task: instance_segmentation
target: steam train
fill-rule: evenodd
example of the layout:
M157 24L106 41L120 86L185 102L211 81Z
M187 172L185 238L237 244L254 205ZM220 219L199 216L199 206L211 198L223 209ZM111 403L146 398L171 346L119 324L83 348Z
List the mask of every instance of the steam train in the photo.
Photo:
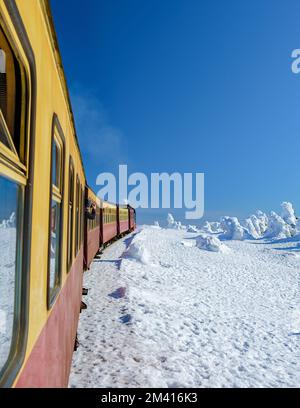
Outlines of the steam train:
M48 0L0 0L0 387L67 387L79 316L82 306L83 274L101 247L135 229L135 210L129 206L123 206L103 201L88 187L76 132L72 110L50 8Z

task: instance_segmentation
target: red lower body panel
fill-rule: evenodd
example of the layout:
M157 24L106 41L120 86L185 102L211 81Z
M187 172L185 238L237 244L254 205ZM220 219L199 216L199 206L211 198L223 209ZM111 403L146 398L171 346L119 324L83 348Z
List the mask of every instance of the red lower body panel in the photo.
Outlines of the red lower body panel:
M99 239L100 241L100 228L99 226L95 228L94 229L87 232L87 265L89 266L92 261L97 253L99 249L100 244Z
M129 227L128 220L122 220L124 221L120 221L120 233L123 233L129 230Z
M18 380L16 387L38 388L61 387L68 387L68 382L77 328L82 294L83 258L83 248L82 248L72 266L64 286L61 290L45 325L41 332L35 345Z
M103 225L103 244L109 241L113 238L117 236L117 223L115 222L112 223Z

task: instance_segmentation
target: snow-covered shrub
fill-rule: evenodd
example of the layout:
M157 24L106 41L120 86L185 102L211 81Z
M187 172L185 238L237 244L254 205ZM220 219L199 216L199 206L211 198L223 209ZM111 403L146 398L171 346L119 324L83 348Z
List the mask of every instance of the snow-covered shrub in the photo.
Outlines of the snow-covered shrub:
M150 254L146 247L144 242L139 240L137 241L133 241L127 250L124 254L126 258L132 258L139 262L144 263L142 264L148 265L150 262Z
M206 221L202 227L201 230L202 230L208 233L218 233L223 232L220 222L210 222Z
M219 233L223 231L221 227L221 226L220 222L210 222L210 227L212 232L215 233Z
M295 226L297 222L297 221L293 207L291 203L289 202L282 202L281 205L282 208L281 217L286 223L292 226Z
M256 217L253 219L251 218L254 216L250 216L252 217L245 219L244 223L244 227L245 227L250 237L257 239L261 236L260 233L259 228Z
M154 222L154 226L159 227L160 227L159 223L160 222L156 221Z
M172 214L170 213L168 213L167 220L167 224L168 228L173 228L174 223L175 225L175 220Z
M215 236L200 234L200 235L196 237L196 246L201 249L208 250L206 251L221 252L227 252L231 250L224 244Z
M189 225L187 229L187 232L195 233L199 232L198 231L197 227L193 225Z
M255 215L254 216L258 221L260 232L260 233L262 236L265 232L267 228L268 224L268 217L265 213L260 210L257 210Z
M282 217L281 217L273 211L269 215L268 220L268 226L266 231L264 235L265 238L273 238L280 239L290 237L294 234L292 234L293 229L290 225L286 223Z
M170 228L180 230L186 229L187 228L183 225L182 225L180 221L176 222L172 214L168 213L167 220L167 228Z
M208 233L213 233L211 226L211 223L207 221L206 221L202 227L201 230L202 230Z
M224 232L224 233L219 237L223 239L234 240L242 240L246 238L247 238L247 232L245 228L240 224L238 218L234 217L225 216L221 218L221 227Z

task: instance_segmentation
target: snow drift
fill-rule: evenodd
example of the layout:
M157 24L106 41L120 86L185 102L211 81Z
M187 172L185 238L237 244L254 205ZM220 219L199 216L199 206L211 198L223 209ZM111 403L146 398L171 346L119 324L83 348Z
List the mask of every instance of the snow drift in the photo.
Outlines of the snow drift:
M200 235L196 237L196 246L201 249L214 252L221 252L225 253L230 251L230 249L217 238L218 237L208 235L200 234Z
M150 254L146 246L144 241L140 240L136 240L131 243L129 247L125 252L125 254L124 254L126 258L130 258L143 264L146 265L150 264L151 258Z

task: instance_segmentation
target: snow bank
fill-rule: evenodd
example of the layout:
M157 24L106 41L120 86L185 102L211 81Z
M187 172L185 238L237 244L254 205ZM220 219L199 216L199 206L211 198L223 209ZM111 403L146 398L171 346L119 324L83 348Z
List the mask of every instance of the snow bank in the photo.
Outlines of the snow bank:
M295 226L297 222L297 221L293 207L291 203L289 202L282 202L281 205L282 208L281 217L286 223L292 226Z
M293 230L291 226L285 222L283 218L281 217L273 211L269 215L268 220L268 226L263 238L281 239L290 237L293 235L292 230Z
M224 232L224 233L219 237L223 239L234 240L242 240L247 237L247 232L245 228L240 224L238 218L234 217L225 216L221 218L221 227Z
M144 241L140 240L136 240L131 243L129 247L125 252L125 254L124 254L126 258L131 258L143 264L148 265L150 264L151 257L149 252Z
M230 251L231 250L216 237L202 234L200 234L200 235L196 237L196 246L201 249L203 249L209 251L217 252L221 252L225 253Z
M155 221L154 224L155 227L160 227L159 222L157 221Z

